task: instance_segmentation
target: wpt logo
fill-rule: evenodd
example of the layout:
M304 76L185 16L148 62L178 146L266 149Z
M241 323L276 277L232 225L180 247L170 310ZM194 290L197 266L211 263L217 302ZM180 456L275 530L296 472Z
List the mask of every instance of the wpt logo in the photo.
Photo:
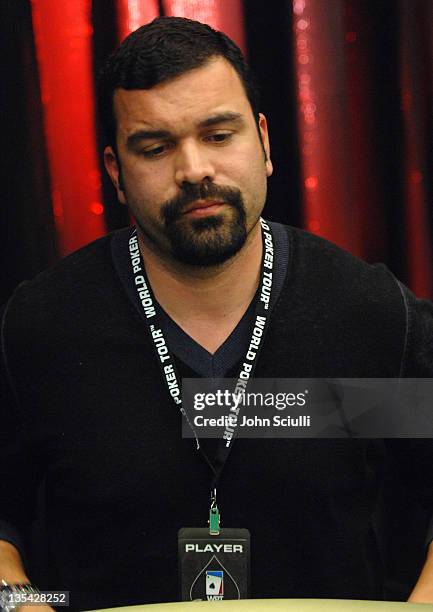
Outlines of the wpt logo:
M223 576L224 571L213 570L215 571L206 571L206 592L207 600L222 600L224 595Z

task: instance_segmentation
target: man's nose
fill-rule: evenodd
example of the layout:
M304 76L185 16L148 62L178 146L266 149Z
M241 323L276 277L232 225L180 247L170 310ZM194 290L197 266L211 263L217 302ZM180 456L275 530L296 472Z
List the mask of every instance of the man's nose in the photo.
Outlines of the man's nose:
M176 157L175 180L178 186L182 186L186 182L193 184L200 183L205 180L213 181L215 177L215 171L205 147L199 143L189 142L179 147Z

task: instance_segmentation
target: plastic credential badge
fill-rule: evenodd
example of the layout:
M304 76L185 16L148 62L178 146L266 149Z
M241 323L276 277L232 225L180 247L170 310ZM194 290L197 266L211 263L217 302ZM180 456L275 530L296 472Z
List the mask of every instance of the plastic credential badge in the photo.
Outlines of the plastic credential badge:
M250 532L246 529L221 529L219 536L209 536L209 529L203 528L181 528L178 535L178 549L181 596L182 601L203 600L223 600L244 599L249 597L250 585Z

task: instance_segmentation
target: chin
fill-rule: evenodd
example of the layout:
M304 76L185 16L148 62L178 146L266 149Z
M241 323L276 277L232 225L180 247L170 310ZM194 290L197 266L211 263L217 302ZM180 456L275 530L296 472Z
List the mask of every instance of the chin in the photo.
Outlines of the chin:
M205 219L201 219L186 231L182 228L169 236L173 258L180 262L194 267L209 267L223 264L237 254L245 244L247 235L244 224L227 227L222 227L222 219L211 217Z

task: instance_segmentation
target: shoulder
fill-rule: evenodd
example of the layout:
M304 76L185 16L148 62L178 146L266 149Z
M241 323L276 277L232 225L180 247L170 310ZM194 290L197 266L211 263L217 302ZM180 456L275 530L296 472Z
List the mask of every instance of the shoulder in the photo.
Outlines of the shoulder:
M404 302L401 290L397 281L386 265L380 263L370 264L355 256L330 241L300 229L284 225L289 237L290 249L290 268L294 278L302 279L302 285L311 287L314 291L321 290L324 294L336 292L350 293L353 298L358 297L374 302L385 300L397 301L398 307L404 309Z
M407 330L407 311L400 286L390 271L382 264L370 265L330 242L302 230L286 226L289 246L288 269L284 286L274 310L273 322L276 335L285 330L287 346L303 346L309 359L308 364L314 373L343 376L398 376L403 356Z
M4 324L6 328L17 326L27 326L26 321L34 328L45 323L48 324L65 313L70 313L72 319L74 311L83 314L89 305L100 301L104 304L118 290L119 282L115 274L111 252L111 243L113 236L126 230L120 230L103 237L85 246L65 257L52 267L42 272L35 277L20 284L6 305L4 312Z
M80 280L84 280L89 277L89 273L94 273L110 264L110 246L112 234L108 234L86 245L61 259L53 266L43 271L31 280L26 281L21 286L27 291L49 290L57 288L61 286L65 288Z

